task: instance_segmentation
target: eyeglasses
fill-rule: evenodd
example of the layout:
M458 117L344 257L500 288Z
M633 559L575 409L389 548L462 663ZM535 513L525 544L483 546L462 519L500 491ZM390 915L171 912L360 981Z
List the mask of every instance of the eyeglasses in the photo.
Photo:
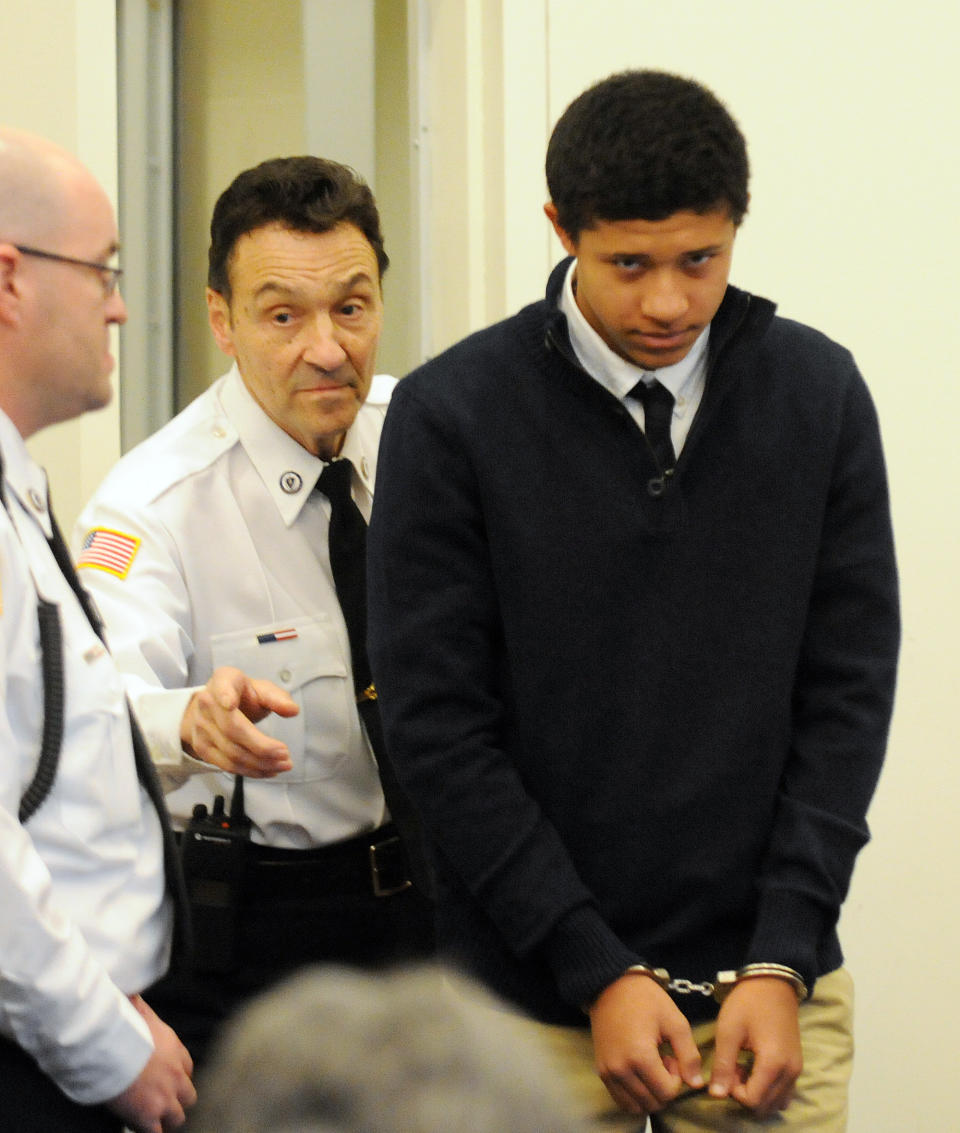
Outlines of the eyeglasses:
M100 274L106 298L113 295L123 272L122 268L116 267L42 250L29 246L17 244L13 246L23 254L55 261L93 269Z

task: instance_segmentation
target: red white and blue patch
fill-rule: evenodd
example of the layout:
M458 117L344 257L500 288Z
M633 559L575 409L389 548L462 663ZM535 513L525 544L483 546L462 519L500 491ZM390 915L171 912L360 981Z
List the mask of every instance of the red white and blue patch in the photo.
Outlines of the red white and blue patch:
M293 627L272 632L257 635L257 640L258 644L264 644L289 640L298 638L298 633Z
M89 531L84 539L81 551L75 564L77 568L93 568L102 570L121 578L126 578L141 543L138 537L111 529L98 527Z

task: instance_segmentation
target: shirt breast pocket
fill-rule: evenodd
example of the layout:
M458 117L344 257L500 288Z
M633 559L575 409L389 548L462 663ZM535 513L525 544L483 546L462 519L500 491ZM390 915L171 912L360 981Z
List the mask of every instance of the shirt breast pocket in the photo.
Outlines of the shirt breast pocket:
M293 765L292 770L266 782L287 784L335 777L347 759L356 729L352 682L336 630L324 615L310 617L211 636L211 657L214 667L228 665L240 669L252 678L270 680L292 696L301 710L297 716L286 718L271 713L256 725L264 732L288 745Z

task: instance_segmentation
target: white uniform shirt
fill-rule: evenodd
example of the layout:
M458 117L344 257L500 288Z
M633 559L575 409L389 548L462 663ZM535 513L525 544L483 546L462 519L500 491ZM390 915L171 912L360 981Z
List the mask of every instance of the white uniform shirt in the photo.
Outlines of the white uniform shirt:
M299 703L300 715L286 720L271 714L257 726L288 744L294 768L270 780L245 780L245 803L256 841L286 848L306 848L335 842L378 827L385 819L385 806L375 762L355 707L348 638L328 561L328 499L313 489L324 465L269 418L247 390L235 366L164 428L120 459L77 522L75 548L83 581L94 596L107 625L109 641L168 791L167 800L176 825L184 825L198 801L210 807L217 793L229 800L234 779L182 754L178 726L190 695L218 666L229 665L279 684ZM346 438L341 455L354 464L353 495L361 511L369 519L380 431L395 379L379 375ZM97 565L82 567L91 554Z
M169 953L171 910L165 895L161 830L155 810L138 782L121 677L90 625L50 551L46 475L32 460L13 422L0 411L0 431L7 509L0 507L0 754L0 1032L20 1045L73 1100L86 1104L107 1100L124 1090L140 1072L154 1048L148 1028L126 997L152 984L165 971ZM37 613L38 592L60 607L66 696L63 743L58 770L50 794L24 826L18 820L19 802L36 769L43 725L43 693Z

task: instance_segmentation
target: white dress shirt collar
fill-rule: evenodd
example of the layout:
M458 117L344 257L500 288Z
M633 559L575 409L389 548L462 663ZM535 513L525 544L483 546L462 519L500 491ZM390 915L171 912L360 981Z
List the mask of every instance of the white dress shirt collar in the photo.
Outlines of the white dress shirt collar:
M264 483L286 526L292 526L312 492L325 463L306 449L271 419L248 390L235 365L221 389L221 403L254 467ZM341 457L349 458L354 466L354 487L358 481L372 497L373 490L372 473L359 441L352 428L345 437Z

